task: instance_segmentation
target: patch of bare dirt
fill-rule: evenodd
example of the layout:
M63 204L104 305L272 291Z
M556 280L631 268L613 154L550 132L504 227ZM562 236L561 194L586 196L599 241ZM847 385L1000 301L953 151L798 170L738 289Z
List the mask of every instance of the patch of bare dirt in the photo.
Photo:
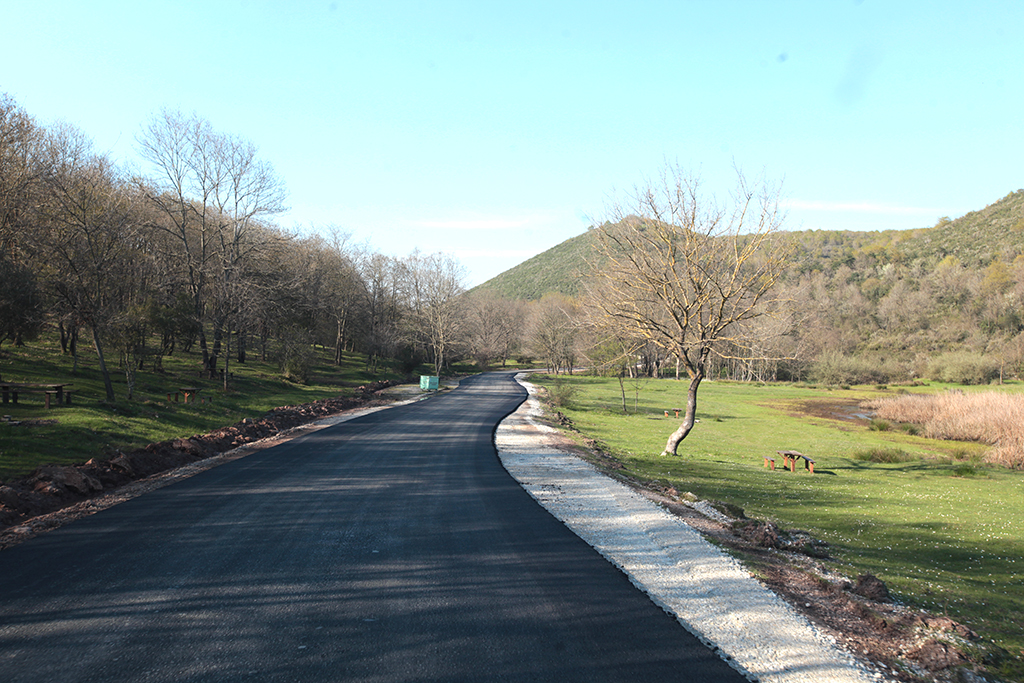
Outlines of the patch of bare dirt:
M379 393L396 382L382 381L358 387L354 396L325 399L308 404L276 408L258 419L246 419L233 425L200 435L151 444L144 448L103 460L94 458L80 465L47 465L39 467L27 477L0 484L0 550L66 523L224 462L275 444L288 432L326 417L353 410L390 403Z
M582 447L563 434L558 447L574 453L663 507L744 563L759 580L853 654L870 662L891 680L918 683L930 682L995 681L985 670L985 664L996 663L1001 653L990 651L971 629L949 618L911 609L893 602L884 583L872 574L848 579L829 568L828 545L799 530L782 530L770 522L748 519L738 507L709 500L716 509L731 520L727 523L711 519L687 504L698 498L657 481L641 481L621 473L624 466L597 441L583 437ZM807 408L818 416L836 420L837 403L825 400ZM561 428L576 431L570 420L558 412L553 419ZM840 403L853 409L856 403Z
M868 424L874 416L874 412L863 407L861 399L837 398L812 399L796 402L792 404L791 414L800 417L809 417L836 421L864 426Z

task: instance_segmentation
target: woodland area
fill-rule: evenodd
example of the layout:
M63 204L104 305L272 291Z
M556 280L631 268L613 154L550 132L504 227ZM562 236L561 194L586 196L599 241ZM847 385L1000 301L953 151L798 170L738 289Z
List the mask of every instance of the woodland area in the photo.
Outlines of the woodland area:
M76 358L81 334L105 371L111 365L123 372L130 398L135 368L154 366L178 348L199 349L208 376L230 378L232 365L255 353L278 361L284 375L302 382L312 345L333 348L336 363L348 352L361 355L372 372L385 365L405 374L424 368L441 373L454 362L538 361L558 372L582 364L632 375L680 376L680 359L653 344L631 350L634 359L624 363L606 337L587 323L595 302L584 296L593 273L607 268L598 251L599 225L467 292L463 267L450 255L413 252L403 258L378 253L331 225L294 233L273 222L286 207L285 185L251 142L215 130L203 118L165 110L140 128L136 148L146 163L144 174L134 175L93 149L87 135L65 124L43 127L9 97L0 95L0 343L25 344L44 332L59 338L64 352ZM892 383L929 379L972 384L987 383L1024 372L1024 191L1017 191L979 211L925 229L884 232L787 231L782 215L772 240L781 240L787 257L772 289L773 313L740 321L731 337L742 342L720 341L704 360L706 377L759 381L809 381L829 384Z
M407 374L425 363L440 373L453 361L470 356L484 363L506 359L516 347L525 314L523 306L485 294L466 297L463 267L450 255L413 252L404 259L375 252L334 228L312 229L308 235L293 234L273 221L285 209L286 187L250 142L216 131L200 117L165 110L143 127L136 140L139 153L148 163L146 176L132 176L106 156L95 153L86 134L64 124L43 128L10 98L0 95L0 343L28 344L41 333L59 335L63 351L78 359L80 335L97 355L105 379L107 400L114 399L109 367L124 371L129 399L135 370L148 364L159 370L162 359L179 348L200 350L205 373L229 381L232 363L244 363L248 354L276 357L285 376L303 382L311 345L333 348L337 364L347 352L361 354L372 372L383 365Z

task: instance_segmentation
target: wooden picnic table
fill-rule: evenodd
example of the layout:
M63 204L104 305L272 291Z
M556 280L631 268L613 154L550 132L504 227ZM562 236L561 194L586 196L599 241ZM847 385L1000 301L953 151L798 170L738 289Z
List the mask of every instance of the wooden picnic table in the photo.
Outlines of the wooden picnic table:
M198 387L184 387L177 390L183 395L184 399L184 403L189 403L189 402L191 396L192 402L194 402L196 395L202 390Z
M796 463L801 457L804 461L805 469L809 470L812 475L814 472L814 460L808 456L794 450L780 450L776 452L784 458L784 467L788 467L791 472L795 472Z
M50 402L51 396L56 398L57 406L64 403L71 404L71 393L67 389L72 384L68 383L24 383L2 382L0 386L0 393L4 404L10 402L17 405L20 393L45 393L45 403L47 410L51 407Z

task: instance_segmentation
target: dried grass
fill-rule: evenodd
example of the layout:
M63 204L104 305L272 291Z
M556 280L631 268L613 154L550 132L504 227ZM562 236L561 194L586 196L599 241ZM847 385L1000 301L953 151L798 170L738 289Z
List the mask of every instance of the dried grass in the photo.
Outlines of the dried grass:
M882 419L903 423L912 423L922 426L922 435L929 438L977 442L991 445L992 449L985 456L986 461L1011 468L1024 469L1024 395L989 392L965 394L952 392L932 395L910 394L874 400L866 404Z

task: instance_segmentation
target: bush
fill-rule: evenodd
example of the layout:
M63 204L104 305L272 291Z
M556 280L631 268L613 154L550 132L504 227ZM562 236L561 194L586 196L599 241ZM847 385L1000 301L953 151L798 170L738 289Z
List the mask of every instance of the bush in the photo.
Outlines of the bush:
M974 385L987 384L999 377L999 364L996 359L976 353L962 351L945 353L933 359L928 363L926 373L930 379L937 381L967 385Z
M853 456L855 460L877 463L899 463L917 460L918 458L905 452L901 449L893 448L876 447L869 449L856 452Z
M280 364L282 375L286 380L305 385L309 379L314 352L310 346L302 345L294 345L286 348Z
M874 418L870 420L869 429L872 431L880 431L878 432L888 431L890 428L890 423L886 421L881 419Z
M549 400L551 404L557 407L570 407L573 399L578 392L578 388L576 385L569 383L562 379L556 379L552 385L548 388Z
M963 478L977 476L978 471L972 464L961 464L953 469L952 474L955 477Z
M823 384L837 386L861 385L865 384L884 385L908 378L908 369L899 362L872 356L848 356L838 352L825 352L812 366L811 375L814 380Z

